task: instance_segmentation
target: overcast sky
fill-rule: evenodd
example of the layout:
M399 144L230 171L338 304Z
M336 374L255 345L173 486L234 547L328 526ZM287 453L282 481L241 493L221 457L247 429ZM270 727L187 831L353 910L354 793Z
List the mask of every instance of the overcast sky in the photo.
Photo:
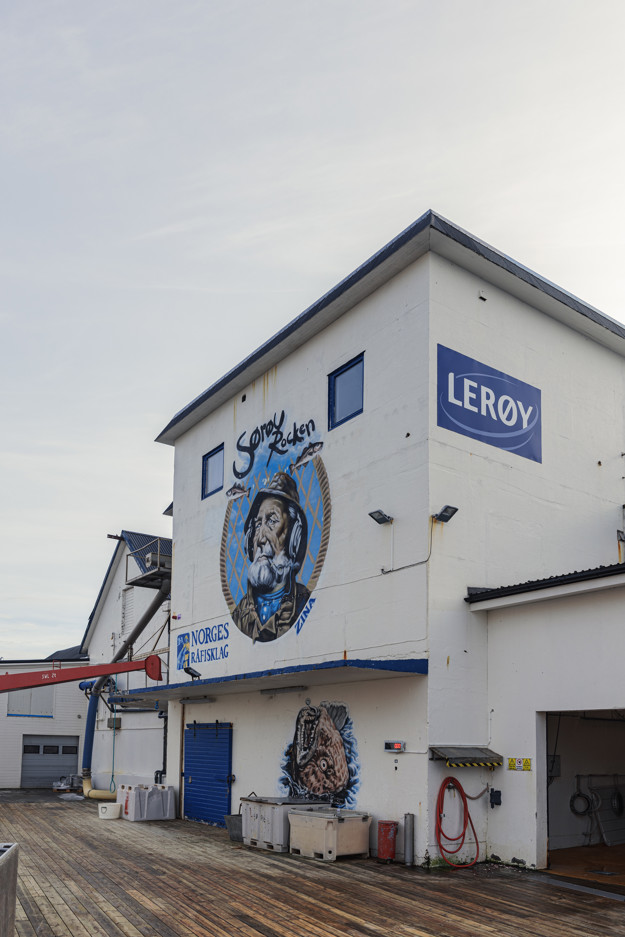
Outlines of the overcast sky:
M8 659L38 657L80 642L115 545L106 535L126 529L169 536L170 520L161 515L172 499L173 450L152 441L176 412L430 207L619 321L625 321L624 65L625 3L619 0L125 0L10 0L0 6L0 320L2 328L0 475L2 481L0 557L0 656Z

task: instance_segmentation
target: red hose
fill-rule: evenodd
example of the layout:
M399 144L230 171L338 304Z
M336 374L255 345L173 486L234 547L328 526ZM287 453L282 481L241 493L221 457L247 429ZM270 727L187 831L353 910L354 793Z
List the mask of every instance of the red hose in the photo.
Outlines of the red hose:
M444 779L438 792L436 811L436 839L442 857L447 864L455 868L467 868L476 864L479 857L479 846L476 831L468 809L467 797L459 781L451 776ZM456 788L462 800L464 813L462 831L456 836L449 836L443 831L442 823L444 812L444 803L446 791L448 787ZM470 863L455 863L449 860L446 856L457 854L464 845L468 826L470 826L474 837L476 848L476 856ZM452 849L448 844L458 844Z

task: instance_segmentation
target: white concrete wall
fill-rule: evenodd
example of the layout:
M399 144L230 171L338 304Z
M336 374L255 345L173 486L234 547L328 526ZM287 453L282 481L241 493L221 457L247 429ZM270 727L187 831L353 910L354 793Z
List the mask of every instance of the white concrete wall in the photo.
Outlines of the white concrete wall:
M164 723L157 712L142 713L129 711L116 710L117 717L121 718L121 728L113 733L112 729L107 729L107 720L112 715L102 702L99 707L97 725L95 734L92 767L92 783L95 788L109 790L112 776L117 788L121 784L154 784L154 772L163 768L163 741Z
M418 856L424 856L427 848L427 803L424 795L427 782L428 758L425 717L427 702L427 680L422 675L398 678L386 678L354 683L311 686L302 692L269 696L257 692L220 696L211 704L188 704L183 707L176 703L170 705L170 720L168 781L180 792L180 777L174 778L174 771L179 771L178 755L181 750L181 727L192 722L231 722L233 726L233 772L237 778L232 788L232 811L237 812L240 799L254 792L261 797L286 796L288 792L280 785L281 767L287 749L292 741L298 713L308 697L314 707L323 701L338 702L347 705L357 745L359 785L352 808L372 813L371 845L374 852L377 848L377 821L394 820L400 823L397 853L402 858L404 847L403 829L405 812L415 814L415 848ZM406 752L397 755L384 752L384 740L399 739L406 741Z
M446 525L435 524L429 568L429 709L430 743L480 745L542 761L544 730L537 722L537 692L542 686L541 673L531 672L512 691L510 665L517 647L510 632L495 656L491 644L496 628L487 632L485 615L472 613L463 599L469 586L498 586L619 561L616 531L622 524L623 482L622 434L625 367L619 356L440 257L431 256L432 285L430 347L430 511L437 512L445 503L459 507L458 514ZM542 390L542 462L536 462L437 426L437 347L438 343ZM530 864L542 862L546 845L546 808L542 808L539 830L535 821L537 789L543 791L543 781L536 772L506 776L506 798L522 799L523 806L513 812L502 808L482 811L479 832L489 850L507 859L522 858ZM579 687L572 682L557 642L549 650L542 641L539 658L547 660L557 687L569 686L572 708L578 707ZM500 706L512 706L516 716L507 723L511 735L493 733ZM439 782L431 775L430 806L432 818ZM568 652L580 662L586 658L577 642ZM455 774L464 782L466 768ZM524 624L519 649L527 634ZM503 662L506 679L500 679Z
M83 738L87 707L84 695L80 692L76 683L54 685L53 718L30 716L7 716L8 693L0 693L0 749L2 753L0 760L0 788L20 788L23 736L36 734L65 736L70 735L79 737L79 767L82 756ZM22 673L52 669L51 661L11 662L2 661L2 673ZM62 665L62 669L79 665L75 662Z
M490 850L508 862L515 856L540 867L545 864L547 833L546 721L545 712L625 710L625 688L619 674L625 650L625 634L622 627L623 588L501 609L489 612L489 705L492 711L493 748L507 756L532 758L531 772L498 770L493 781L502 791L502 806L493 810L489 822ZM575 752L571 747L569 719L564 720L562 744L568 741L567 756L562 766L563 775L552 795L560 794L554 802L554 847L579 843L584 830L567 814L569 797L574 793L575 774L625 772L625 760L622 747L623 732L617 728L589 726L575 738Z
M287 358L261 380L252 384L240 395L184 435L176 445L174 496L175 571L172 606L172 649L179 634L210 625L228 624L228 658L191 663L204 677L216 677L340 658L426 657L426 569L405 569L426 556L428 532L422 520L427 511L427 263L420 261ZM243 466L234 444L244 432L248 440L254 428L285 410L287 427L313 420L330 486L332 519L329 546L319 581L313 592L314 607L299 635L294 628L277 641L254 644L234 626L220 584L219 552L227 501L225 492L235 480L231 465ZM364 350L365 394L363 414L328 432L328 374ZM200 495L202 455L225 443L225 489L202 501ZM397 518L392 527L378 527L367 514L378 507ZM296 458L304 445L291 446L282 461L283 469ZM282 465L275 455L265 470L269 478ZM391 566L404 572L383 576Z
M622 357L437 255L427 255L283 360L279 365L181 437L176 444L174 492L175 571L172 598L172 674L184 678L174 659L177 636L213 625L227 626L227 657L190 662L207 680L311 664L333 659L429 657L429 676L420 683L419 699L398 707L401 680L388 680L378 710L358 699L368 684L337 686L337 697L348 702L368 759L358 802L381 818L388 801L387 757L368 741L380 718L411 725L418 754L401 761L397 773L410 779L392 801L397 814L417 813L417 858L434 857L435 796L448 769L427 759L427 745L478 745L532 760L532 772L454 771L471 795L488 784L503 790L504 806L490 810L486 795L470 806L482 853L541 866L546 854L545 711L582 708L580 688L562 662L562 638L548 645L540 628L528 643L509 627L501 644L485 614L472 612L463 599L469 586L497 586L618 561L616 530L623 524L623 398L625 374ZM241 467L236 441L284 410L287 425L313 420L332 494L332 528L325 564L313 593L315 604L299 635L294 629L272 643L254 644L235 627L220 584L219 554L233 463ZM536 462L437 426L437 347L439 343L537 388L542 394L542 462ZM261 724L257 697L242 695L208 706L205 718L233 721L256 774L237 769L237 797L271 782L290 718L282 696ZM327 374L364 351L365 386L364 413L334 430L327 431ZM200 493L202 456L222 443L225 447L225 489L202 501ZM447 503L460 509L448 525L430 524L430 516ZM543 700L543 670L534 668L538 660L549 670L558 692ZM395 518L391 527L376 527L367 514L378 507ZM267 477L294 460L302 445L266 466ZM169 771L179 773L177 728L172 727ZM576 653L574 669L584 665L587 655ZM330 688L319 688L316 700L329 698ZM610 706L599 698L589 705ZM458 803L448 806L451 820Z
M541 577L548 574L618 562L616 530L622 527L623 480L623 398L625 391L625 359L441 258L432 256L431 357L430 414L433 435L430 449L433 508L440 499L459 506L462 512L452 523L462 525L465 549L463 575L467 584L492 586ZM436 426L436 346L438 342L542 390L542 464ZM488 301L478 299L478 290L483 289Z

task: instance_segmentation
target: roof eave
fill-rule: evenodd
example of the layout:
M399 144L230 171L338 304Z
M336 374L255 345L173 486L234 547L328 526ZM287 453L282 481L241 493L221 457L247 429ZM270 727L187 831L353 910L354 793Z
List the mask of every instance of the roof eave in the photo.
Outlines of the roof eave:
M509 291L512 283L519 296L550 315L625 356L625 328L600 312L439 215L429 210L332 289L176 414L156 438L157 442L173 445L179 437L298 347L430 250Z
M396 238L375 254L231 370L176 414L155 440L171 446L184 433L213 410L270 368L292 351L347 311L429 250L429 233L433 214L429 210Z
M556 598L560 598L625 587L625 564L614 564L610 566L598 567L592 569L491 589L469 589L464 601L470 605L471 611L486 611L534 603Z

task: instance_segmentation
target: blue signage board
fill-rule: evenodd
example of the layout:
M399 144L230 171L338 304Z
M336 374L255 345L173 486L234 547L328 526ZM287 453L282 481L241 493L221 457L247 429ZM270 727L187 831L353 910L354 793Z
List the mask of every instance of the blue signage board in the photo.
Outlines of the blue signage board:
M541 437L541 390L535 387L439 344L437 367L437 421L439 426L538 462L542 462Z

